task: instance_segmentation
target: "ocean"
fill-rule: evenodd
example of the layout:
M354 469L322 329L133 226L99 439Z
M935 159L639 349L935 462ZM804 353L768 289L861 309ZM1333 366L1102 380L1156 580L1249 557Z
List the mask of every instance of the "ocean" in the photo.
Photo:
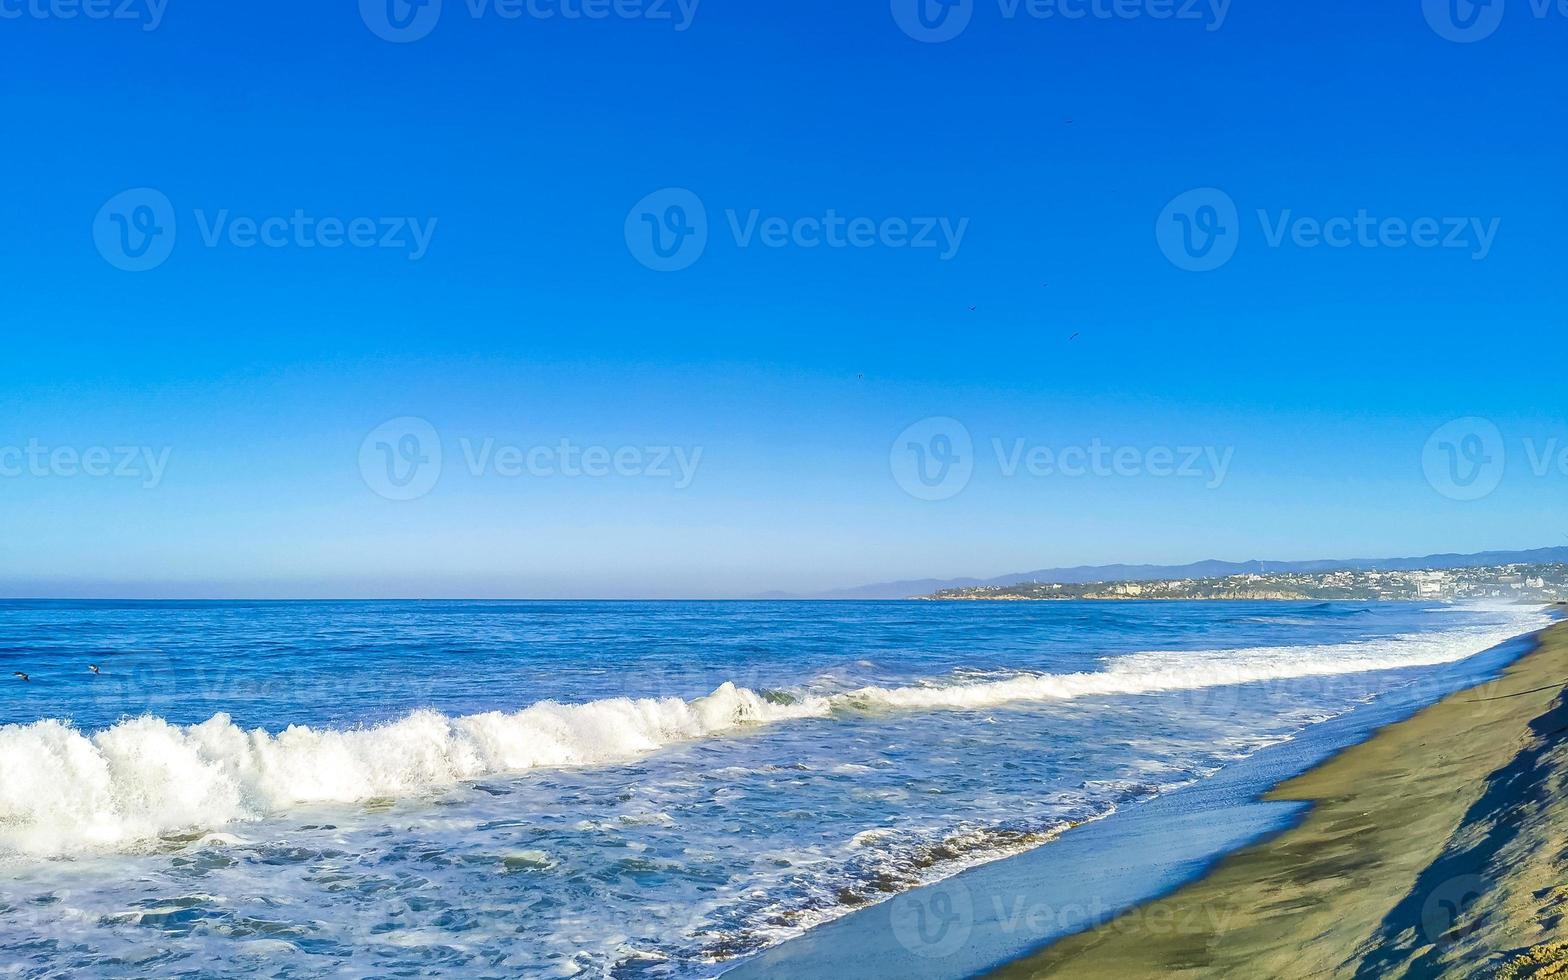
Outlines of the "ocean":
M449 602L259 603L0 602L0 976L320 977L369 975L711 977L813 927L975 866L1030 850L1048 862L1052 839L1075 826L1118 816L1396 691L1414 707L1473 656L1549 622L1543 609L1403 603Z

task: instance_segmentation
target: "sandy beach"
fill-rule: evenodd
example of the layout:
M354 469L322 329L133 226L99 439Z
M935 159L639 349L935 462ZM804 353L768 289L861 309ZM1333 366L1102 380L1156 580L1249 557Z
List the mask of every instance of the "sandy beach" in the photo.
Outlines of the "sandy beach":
M997 978L1190 976L1195 977L1542 977L1568 974L1568 942L1560 921L1568 898L1568 749L1564 678L1568 676L1568 623L1546 631L1539 646L1491 682L1459 692L1276 788L1265 799L1309 803L1311 808L1296 827L1227 857L1208 875L1168 895L989 974Z

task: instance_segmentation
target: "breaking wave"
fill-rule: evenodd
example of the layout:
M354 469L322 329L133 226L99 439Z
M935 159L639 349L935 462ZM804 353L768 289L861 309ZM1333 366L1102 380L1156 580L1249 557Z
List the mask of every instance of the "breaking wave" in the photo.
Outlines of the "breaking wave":
M513 713L492 712L456 718L420 710L387 725L341 730L292 726L278 733L240 729L224 714L197 725L179 726L153 716L130 719L91 735L57 719L0 727L0 852L56 857L82 851L128 849L173 833L259 820L297 806L425 795L486 775L630 761L668 746L783 722L878 710L974 710L1021 702L1164 692L1451 663L1548 623L1545 612L1519 609L1503 622L1348 644L1190 652L1141 653L1110 659L1101 670L1066 674L1033 674L967 683L934 680L903 687L877 687L795 698L768 696L727 683L697 700L617 698L580 704L538 703Z

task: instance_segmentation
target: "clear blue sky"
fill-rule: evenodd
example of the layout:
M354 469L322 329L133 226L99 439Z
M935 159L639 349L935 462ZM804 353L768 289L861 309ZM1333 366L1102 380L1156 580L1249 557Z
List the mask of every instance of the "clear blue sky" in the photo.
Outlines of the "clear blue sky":
M1232 4L1222 22L1144 17L1035 18L1001 0L977 0L960 35L930 44L901 30L887 3L704 1L688 22L634 18L505 17L448 0L427 36L392 44L373 33L377 2L287 0L261 8L173 0L141 22L57 17L39 0L5 0L0 40L9 193L0 198L0 282L6 357L0 419L0 487L0 595L735 595L1084 563L1389 555L1568 543L1568 473L1531 457L1568 444L1562 393L1566 115L1561 93L1568 21L1511 0L1494 34L1467 44L1440 37L1416 3ZM1271 246L1263 224L1364 212L1374 219L1472 218L1496 231L1481 261L1475 248ZM964 231L958 249L769 247L730 228L759 217L944 218ZM702 452L689 486L662 476L473 475L464 459L488 438L493 446L634 448L627 465L654 465L648 446ZM1162 254L1156 227L1174 197L1213 186L1237 206L1235 256L1214 271L1190 272ZM292 217L435 220L426 248L307 247L304 232L280 231L282 247L243 247L233 218ZM895 461L905 428L932 417L957 419L974 441L968 485L942 500L905 492ZM706 211L707 247L688 268L657 272L638 259L636 203L665 187L688 190ZM167 198L177 231L166 262L125 272L103 255L106 201L148 187ZM411 501L376 492L376 462L405 444L366 436L402 416L428 421L444 456L439 483ZM1490 493L1465 501L1430 480L1433 451L1491 461L1492 429L1426 444L1437 427L1463 416L1490 420L1507 456ZM1006 473L992 441L1055 452L1097 444L1137 454L1129 474ZM1151 474L1149 450L1190 445L1230 454L1223 481ZM86 476L65 457L34 467L16 452L148 447L123 476ZM663 223L669 197L644 209Z

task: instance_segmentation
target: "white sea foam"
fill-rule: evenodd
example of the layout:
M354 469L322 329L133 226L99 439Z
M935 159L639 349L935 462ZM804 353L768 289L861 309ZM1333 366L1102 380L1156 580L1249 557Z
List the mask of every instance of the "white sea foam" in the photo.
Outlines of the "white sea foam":
M260 818L301 804L337 803L425 794L488 774L622 761L645 755L671 743L720 735L738 728L828 712L826 702L781 706L727 683L708 696L691 701L612 699L571 706L545 701L515 713L489 713L453 718L431 711L416 712L391 724L352 730L318 730L294 725L278 734L240 729L224 714L194 726L177 726L152 716L128 720L90 736L58 720L0 727L0 850L49 855L122 847L180 830L219 827Z
M1523 609L1498 613L1501 622L1345 644L1132 654L1110 660L1104 670L1066 674L1029 674L998 681L957 685L923 685L888 689L873 687L838 696L849 704L905 709L979 709L1020 701L1062 700L1093 696L1148 694L1426 666L1455 662L1550 622L1544 612Z
M173 832L215 829L262 818L302 805L424 795L489 774L628 761L676 743L724 735L747 727L868 710L969 710L1014 702L1162 692L1447 663L1462 659L1549 621L1541 611L1517 609L1492 615L1489 622L1354 644L1135 654L1111 659L1102 670L1068 674L1036 674L991 681L866 688L779 704L730 683L699 699L612 699L576 705L543 702L514 713L495 712L455 718L424 710L387 725L349 730L318 730L294 725L277 734L242 730L223 714L194 726L176 726L154 716L131 719L91 735L58 720L0 727L0 851L45 856L128 848Z

